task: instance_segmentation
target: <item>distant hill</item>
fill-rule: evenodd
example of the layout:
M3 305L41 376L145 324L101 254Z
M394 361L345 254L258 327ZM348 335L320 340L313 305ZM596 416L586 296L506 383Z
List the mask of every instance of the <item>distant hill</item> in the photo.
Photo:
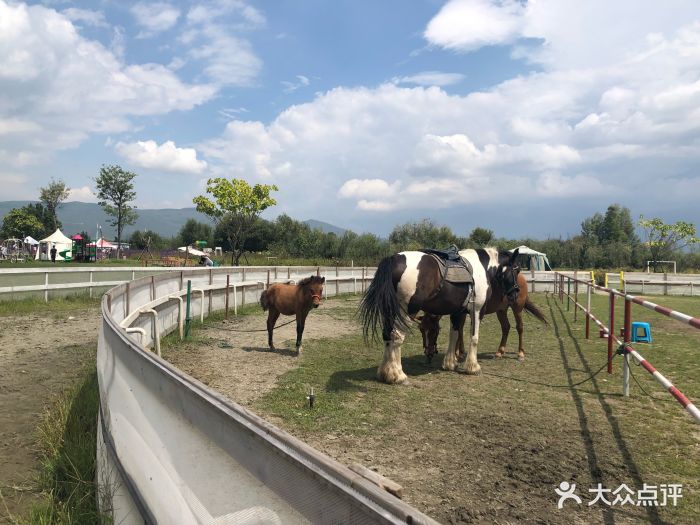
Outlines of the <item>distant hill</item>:
M325 222L312 219L308 219L310 220L302 221L306 224L312 229L317 229L322 231L325 233L334 233L339 236L342 236L347 230L344 229Z
M177 234L187 220L192 219L210 224L210 219L205 215L198 212L193 208L183 208L181 209L137 209L138 217L134 224L125 228L123 236L127 239L134 231L149 229L165 237L171 237ZM58 216L63 225L62 230L67 236L85 230L94 237L98 223L102 228L103 236L107 238L114 238L117 230L108 225L108 217L97 203L67 202L62 205L58 212ZM34 201L5 201L0 203L0 221L13 208L18 208L26 205Z
M137 209L138 217L134 225L125 228L124 237L128 238L135 230L151 230L165 237L171 237L176 235L188 219L194 219L200 222L211 224L209 217L196 211L196 208L182 208L180 209ZM94 236L98 223L102 228L103 236L110 239L116 237L116 230L108 225L108 218L100 206L95 203L67 202L62 205L58 212L58 216L63 225L62 231L68 236L84 230ZM304 222L314 229L319 229L327 233L332 232L341 236L346 230L324 222L311 219ZM36 201L2 201L0 205L0 223L8 211L14 208L19 208Z

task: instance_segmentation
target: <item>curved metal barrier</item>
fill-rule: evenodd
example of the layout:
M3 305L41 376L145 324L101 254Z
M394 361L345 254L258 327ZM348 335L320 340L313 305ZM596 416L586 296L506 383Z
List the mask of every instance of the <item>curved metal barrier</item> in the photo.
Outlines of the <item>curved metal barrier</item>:
M193 523L235 524L340 523L364 524L389 523L431 524L436 522L368 480L176 369L147 348L165 334L179 329L183 321L182 300L188 279L197 292L192 294L193 317L223 309L232 293L237 304L256 301L264 283L254 280L226 285L226 268L215 273L207 269L175 272L144 278L115 287L104 296L102 304L103 319L99 338L97 361L100 395L97 470L100 506L116 523ZM371 275L353 276L326 275L326 294L360 291Z

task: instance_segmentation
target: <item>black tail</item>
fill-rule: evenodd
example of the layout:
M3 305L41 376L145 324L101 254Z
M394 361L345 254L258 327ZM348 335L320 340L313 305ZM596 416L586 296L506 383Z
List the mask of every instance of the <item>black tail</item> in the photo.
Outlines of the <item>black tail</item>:
M381 323L382 330L395 327L409 329L403 316L393 280L394 256L390 256L383 259L379 264L372 281L359 305L359 315L361 319L363 328L363 335L366 342L377 340L377 327Z
M260 304L263 310L263 311L267 311L269 307L269 300L267 296L267 292L266 290L261 293L260 300Z
M526 311L533 315L543 323L548 326L549 324L543 313L539 309L535 304L531 302L529 298L525 302L524 308Z

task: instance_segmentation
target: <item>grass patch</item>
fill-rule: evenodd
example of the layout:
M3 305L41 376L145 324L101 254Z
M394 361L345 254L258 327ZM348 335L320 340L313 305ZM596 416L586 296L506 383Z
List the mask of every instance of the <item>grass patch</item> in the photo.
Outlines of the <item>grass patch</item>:
M539 294L532 297L551 321L547 328L530 316L525 317L526 361L491 359L500 339L500 326L495 315L487 316L480 327L479 355L483 376L475 378L440 370L443 352L429 365L425 363L418 330L406 336L401 360L412 385L406 387L383 385L374 378L382 353L382 346L366 347L359 334L305 342L299 367L281 376L275 388L257 401L253 408L264 416L279 418L286 429L311 443L327 443L329 433L355 439L355 448L386 446L387 456L404 457L407 450L418 451L414 443L435 443L436 450L447 435L447 450L467 450L469 461L462 465L459 455L447 454L450 460L440 466L445 475L477 470L492 471L499 483L512 484L514 479L525 480L527 485L513 491L527 490L539 505L549 505L553 499L552 487L573 475L584 493L598 482L613 490L623 483L637 490L648 484L682 483L684 494L677 507L635 508L635 518L642 522L698 523L700 516L700 436L695 422L642 367L632 366L634 377L630 398L621 397L621 357L615 357L613 376L604 371L589 379L606 361L607 340L598 338L598 328L591 328L591 340L586 340L582 314L573 322L573 307L569 312L555 297ZM697 404L700 400L700 331L635 305L633 319L652 323L653 344L635 344L635 348ZM700 300L694 297L651 297L653 301L694 316L700 315ZM607 320L607 296L592 297L594 315ZM354 315L352 306L331 309L332 315L344 318ZM439 348L444 349L447 343L447 319L443 319ZM312 386L316 394L315 407L310 410L306 396ZM517 350L517 334L511 327L509 351ZM431 455L424 468L439 466L440 456ZM623 304L619 300L615 333L619 333ZM545 451L533 467L531 451ZM598 517L582 507L580 519ZM631 509L612 509L621 520ZM504 463L508 463L508 474L498 479Z
M39 429L39 442L41 457L39 487L44 497L44 502L33 505L27 517L18 523L45 524L93 524L101 521L96 505L95 467L97 419L99 400L96 369L93 364L84 371L77 383L63 394L54 405L47 410Z
M99 306L101 301L101 297L90 297L86 294L76 294L58 298L51 298L49 302L45 302L43 298L27 298L16 300L0 300L0 316L14 316L37 312L41 312L64 313Z

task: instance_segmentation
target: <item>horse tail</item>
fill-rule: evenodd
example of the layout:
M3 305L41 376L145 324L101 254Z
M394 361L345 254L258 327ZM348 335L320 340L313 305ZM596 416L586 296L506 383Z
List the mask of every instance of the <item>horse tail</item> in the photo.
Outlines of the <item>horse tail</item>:
M546 318L542 312L535 304L531 302L528 297L524 305L524 309L529 313L533 315L543 323L548 326L549 324Z
M270 305L268 294L266 289L261 293L260 300L260 304L263 310L263 311L267 311L269 309Z
M370 339L377 340L377 329L380 324L382 328L396 326L409 329L402 313L395 286L393 273L394 267L394 256L390 256L381 260L372 281L360 303L358 311L362 323L364 340L368 343Z

